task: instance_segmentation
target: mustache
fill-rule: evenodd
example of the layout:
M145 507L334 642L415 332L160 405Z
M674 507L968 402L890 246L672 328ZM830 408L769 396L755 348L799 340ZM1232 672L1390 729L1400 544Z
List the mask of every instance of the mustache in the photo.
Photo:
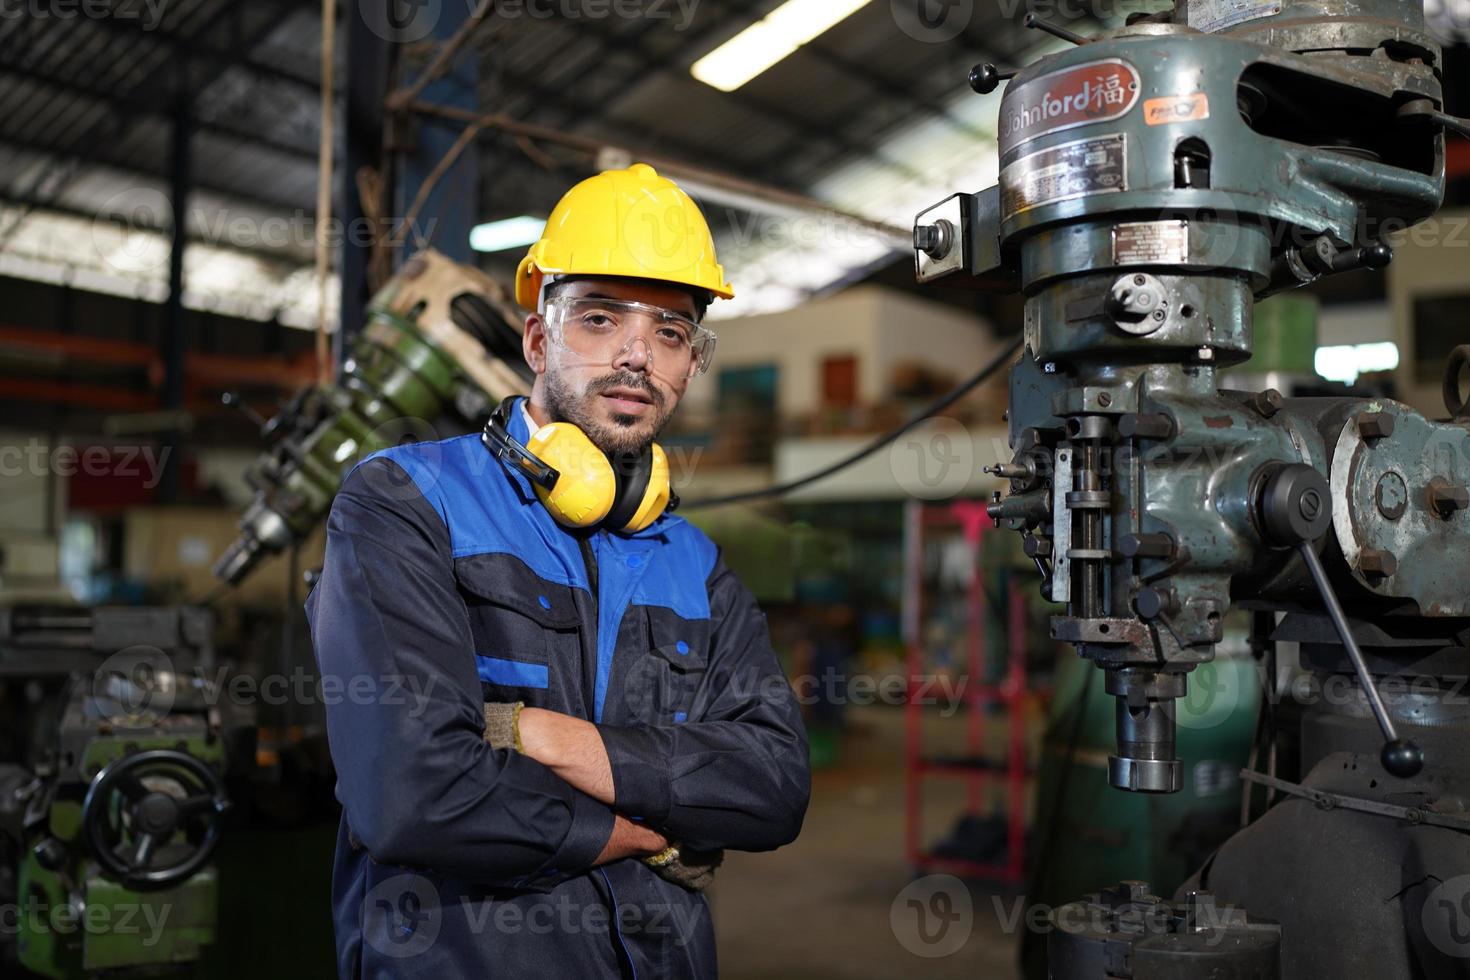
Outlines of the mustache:
M665 395L644 375L624 371L589 382L585 390L587 395L596 395L615 388L626 388L646 394L657 408L662 409L665 401Z

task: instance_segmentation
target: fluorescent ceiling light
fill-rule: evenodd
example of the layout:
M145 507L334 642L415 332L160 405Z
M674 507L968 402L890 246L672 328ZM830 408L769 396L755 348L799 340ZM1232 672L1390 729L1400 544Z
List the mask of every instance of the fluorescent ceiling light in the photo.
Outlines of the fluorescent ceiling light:
M529 245L539 240L545 225L545 219L532 216L522 216L475 226L470 233L470 245L475 251L493 253Z
M1321 347L1317 350L1315 358L1315 371L1325 379L1350 384L1356 383L1359 374L1393 370L1399 366L1400 360L1398 346L1392 341L1351 345Z
M694 63L690 70L694 77L722 91L734 91L870 2L872 0L790 0Z

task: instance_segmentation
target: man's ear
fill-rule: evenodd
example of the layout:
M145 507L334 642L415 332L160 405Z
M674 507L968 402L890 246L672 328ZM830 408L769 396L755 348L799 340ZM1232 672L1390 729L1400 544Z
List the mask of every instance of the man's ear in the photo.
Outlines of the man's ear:
M523 334L523 354L526 362L537 375L544 374L546 369L548 337L544 318L538 313L528 315Z

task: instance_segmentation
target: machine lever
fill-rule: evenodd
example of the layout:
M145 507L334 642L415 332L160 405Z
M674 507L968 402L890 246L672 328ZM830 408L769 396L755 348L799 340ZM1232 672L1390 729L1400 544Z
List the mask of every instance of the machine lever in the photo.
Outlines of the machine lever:
M245 402L238 392L232 391L226 391L221 394L221 403L227 407L235 409L240 412L258 428L264 428L269 422Z
M982 63L974 66L969 75L969 85L977 94L986 95L993 93L999 86L1001 82L1014 78L1021 69L1012 68L1002 69L991 63ZM1024 20L1024 27L1039 30L1076 45L1083 45L1091 43L1091 39L1059 26L1041 20L1033 13L1028 13Z
M1394 258L1394 250L1389 246L1381 242L1361 248L1346 249L1337 253L1330 262L1330 271L1334 273L1357 271L1363 269L1382 269L1391 264Z
M1454 116L1437 109L1430 99L1416 99L1401 106L1397 112L1399 119L1423 120L1470 139L1470 120Z
M1400 737L1390 717L1313 544L1327 533L1331 525L1330 489L1325 478L1311 465L1298 463L1280 466L1264 484L1258 506L1264 532L1273 543L1295 547L1306 565L1373 712L1385 742L1380 757L1384 770L1403 779L1417 774L1423 767L1423 752L1416 744Z
M1353 635L1337 598L1311 542L1304 540L1298 544L1298 551L1307 566L1324 604L1352 664L1385 740L1380 759L1384 769L1393 775L1403 778L1411 777L1422 769L1424 760L1422 750L1413 742L1400 737L1375 685L1363 655Z
M1024 19L1024 26L1029 29L1036 29L1052 35L1060 39L1076 45L1083 45L1091 43L1091 39L1059 26L1042 20L1033 13L1028 13Z

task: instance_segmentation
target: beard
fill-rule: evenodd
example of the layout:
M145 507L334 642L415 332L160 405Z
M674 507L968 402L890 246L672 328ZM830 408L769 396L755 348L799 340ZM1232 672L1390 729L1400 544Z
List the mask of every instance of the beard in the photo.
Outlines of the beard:
M562 376L548 372L545 378L545 401L547 410L553 422L570 422L583 431L598 449L608 454L630 455L640 453L653 442L672 414L664 394L645 375L627 371L621 371L591 381L580 394L573 392ZM653 413L640 417L612 412L604 422L593 409L601 393L620 386L641 392L652 402Z

